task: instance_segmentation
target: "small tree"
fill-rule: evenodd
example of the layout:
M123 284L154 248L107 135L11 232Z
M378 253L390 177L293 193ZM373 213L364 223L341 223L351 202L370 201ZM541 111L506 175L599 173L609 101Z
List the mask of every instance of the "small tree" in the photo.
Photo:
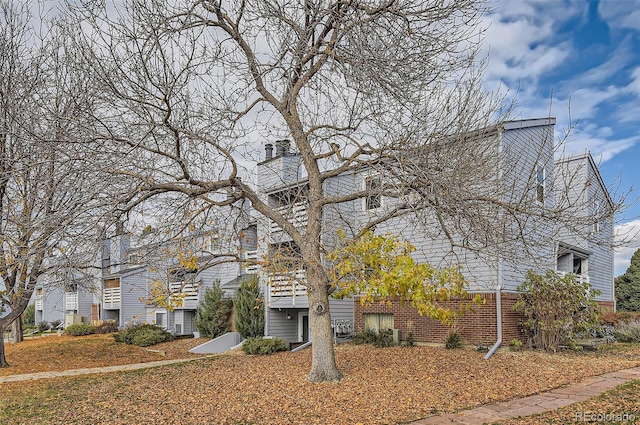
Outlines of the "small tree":
M23 325L28 326L35 326L35 305L31 303L25 310L22 316L23 324Z
M219 281L214 283L212 288L207 288L204 301L198 308L196 313L195 324L202 336L211 338L215 338L230 331L230 318L233 306L231 299L223 299L224 292L220 287Z
M235 320L234 322L236 330L240 333L243 338L258 337L264 335L265 318L264 311L264 299L263 294L260 288L257 276L253 276L250 278L242 281L234 304L235 308Z
M518 289L520 297L513 307L514 311L524 314L526 318L522 323L525 328L530 330L532 334L531 338L534 346L547 351L556 351L562 343L570 341L576 333L587 330L597 325L599 317L599 311L594 298L601 292L591 288L590 283L577 281L575 274L568 274L562 277L553 271L549 271L543 276L529 270L525 282Z
M462 304L458 310L446 307L440 303L456 297L466 298L468 283L460 270L454 267L437 270L427 263L418 263L410 254L416 250L414 246L407 242L399 241L395 235L375 235L370 230L360 238L333 251L327 258L335 264L332 270L332 283L336 290L332 295L336 298L342 298L346 296L359 295L362 305L378 301L389 303L391 298L398 298L402 302L408 302L422 315L436 319L446 324L450 324L474 303L481 303L480 297L476 296L468 305ZM339 240L345 240L345 232L339 232Z
M640 249L636 250L631 259L630 265L624 274L615 279L615 293L617 308L622 311L640 311Z

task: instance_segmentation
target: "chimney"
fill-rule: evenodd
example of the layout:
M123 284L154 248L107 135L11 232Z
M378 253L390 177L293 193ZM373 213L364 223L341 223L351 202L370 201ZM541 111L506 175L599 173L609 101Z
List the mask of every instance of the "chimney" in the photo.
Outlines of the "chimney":
M120 236L124 235L124 224L121 220L117 220L116 225L115 236Z
M235 196L234 194L241 192L241 190L235 187L231 187L229 191L227 193L227 200L230 200L235 198ZM237 180L241 182L242 180L242 178L240 177L236 177Z
M273 146L271 143L267 143L265 146L266 156L265 155L265 160L267 160L272 159L273 155Z
M285 139L284 140L280 140L276 141L276 156L287 156L289 152L290 142L289 140Z

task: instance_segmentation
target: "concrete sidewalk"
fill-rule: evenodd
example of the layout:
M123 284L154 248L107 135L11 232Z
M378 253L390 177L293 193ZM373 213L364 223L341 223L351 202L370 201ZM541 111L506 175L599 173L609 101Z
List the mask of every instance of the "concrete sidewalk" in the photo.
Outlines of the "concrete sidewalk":
M640 367L635 367L588 378L578 383L558 388L539 394L519 399L515 399L510 401L484 405L476 408L462 411L456 413L430 417L413 423L410 425L456 424L478 425L515 417L537 414L562 407L591 398L631 380L640 378Z
M67 376L75 376L89 374L94 374L136 370L192 361L209 357L211 356L204 356L182 359L171 359L151 362L131 364L92 368L87 368L50 372L43 372L4 376L0 378L0 383L24 381L44 379Z

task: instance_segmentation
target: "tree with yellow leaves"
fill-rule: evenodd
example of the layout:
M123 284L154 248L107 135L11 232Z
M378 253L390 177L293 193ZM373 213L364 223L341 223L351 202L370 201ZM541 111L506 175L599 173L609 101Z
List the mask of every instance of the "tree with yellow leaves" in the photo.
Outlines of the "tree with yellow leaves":
M464 304L457 310L444 306L442 302L457 298L467 298L468 282L458 267L452 267L437 269L426 263L418 263L411 254L417 249L408 242L399 240L397 236L391 234L377 235L370 231L359 238L337 248L328 256L328 260L334 263L331 276L335 291L332 295L337 298L358 295L362 304L369 304L375 302L391 304L391 299L398 299L404 303L408 302L422 315L436 319L446 324L451 324L456 317L462 314L473 305L481 302L480 297L476 295L469 304ZM347 233L340 231L338 235L340 241L345 241Z

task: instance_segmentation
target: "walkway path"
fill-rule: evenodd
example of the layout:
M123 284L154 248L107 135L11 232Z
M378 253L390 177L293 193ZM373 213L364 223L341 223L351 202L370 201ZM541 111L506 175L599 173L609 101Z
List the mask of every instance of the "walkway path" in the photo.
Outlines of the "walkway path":
M89 374L108 373L112 372L136 370L192 361L206 358L204 357L195 357L184 359L171 359L151 362L110 366L104 367L76 369L63 371L30 373L26 374L12 375L0 377L0 383L45 379L66 376L73 376Z
M484 405L473 409L461 411L456 413L430 417L413 423L410 425L456 424L478 425L515 417L537 414L589 399L626 382L635 379L640 379L640 367L635 367L588 378L578 383L563 387L554 389L550 391L527 397L510 401Z

